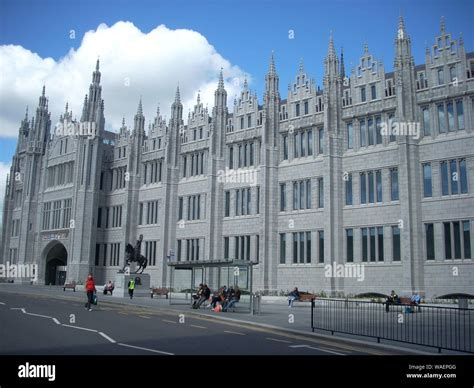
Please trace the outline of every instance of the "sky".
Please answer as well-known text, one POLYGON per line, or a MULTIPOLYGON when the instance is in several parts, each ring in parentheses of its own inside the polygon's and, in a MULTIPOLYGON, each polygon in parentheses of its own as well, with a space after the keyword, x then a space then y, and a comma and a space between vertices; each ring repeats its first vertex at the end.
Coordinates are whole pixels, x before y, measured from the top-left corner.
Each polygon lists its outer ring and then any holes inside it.
POLYGON ((117 131, 124 116, 128 126, 132 125, 138 102, 142 97, 147 126, 155 117, 158 104, 162 115, 169 118, 170 106, 179 82, 186 117, 201 90, 201 100, 211 108, 219 70, 223 68, 230 107, 245 78, 261 102, 270 54, 274 50, 282 98, 286 98, 288 84, 294 80, 301 58, 308 75, 321 85, 329 37, 332 32, 338 54, 343 46, 346 72, 358 62, 363 53, 364 44, 368 45, 370 53, 383 62, 386 72, 393 69, 394 44, 399 14, 403 15, 407 31, 412 41, 412 50, 416 63, 424 63, 425 46, 431 46, 439 32, 440 18, 444 17, 447 31, 456 39, 462 31, 467 51, 474 51, 474 35, 473 30, 474 2, 469 0, 334 0, 328 1, 310 0, 204 0, 198 1, 162 0, 0 0, 0 197, 3 197, 5 179, 15 149, 19 124, 28 105, 30 116, 35 111, 43 83, 46 87, 53 126, 67 103, 75 116, 79 116, 97 58, 100 57, 107 129, 117 131))

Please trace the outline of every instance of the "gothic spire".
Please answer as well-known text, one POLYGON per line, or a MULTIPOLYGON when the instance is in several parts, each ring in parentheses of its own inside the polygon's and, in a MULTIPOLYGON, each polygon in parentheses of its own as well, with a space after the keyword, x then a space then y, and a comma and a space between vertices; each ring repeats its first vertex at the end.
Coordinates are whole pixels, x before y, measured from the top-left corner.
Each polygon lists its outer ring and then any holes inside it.
POLYGON ((340 68, 340 73, 341 79, 344 79, 345 77, 345 69, 344 62, 343 47, 341 47, 341 51, 340 68))
POLYGON ((446 30, 445 23, 444 15, 443 17, 442 15, 440 22, 440 31, 442 35, 444 35, 446 30))
POLYGON ((299 64, 299 72, 300 74, 304 73, 304 65, 303 58, 301 58, 299 64))
POLYGON ((142 97, 140 96, 137 112, 137 115, 142 116, 143 116, 142 100, 142 97))
POLYGON ((274 56, 274 52, 273 49, 271 55, 270 59, 269 70, 268 74, 271 75, 275 75, 276 73, 275 61, 274 56))
POLYGON ((219 75, 218 88, 219 89, 224 89, 224 85, 223 72, 223 68, 221 67, 219 75))

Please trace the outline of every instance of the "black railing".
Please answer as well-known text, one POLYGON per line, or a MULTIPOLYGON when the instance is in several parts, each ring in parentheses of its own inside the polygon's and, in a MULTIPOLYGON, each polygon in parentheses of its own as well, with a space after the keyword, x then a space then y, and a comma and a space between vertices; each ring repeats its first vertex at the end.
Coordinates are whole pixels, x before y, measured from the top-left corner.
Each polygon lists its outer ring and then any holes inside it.
POLYGON ((315 329, 347 334, 376 338, 379 343, 381 339, 438 348, 439 353, 442 349, 473 353, 474 347, 472 335, 474 331, 474 309, 464 309, 452 307, 443 307, 424 305, 414 306, 407 304, 390 304, 387 312, 386 303, 364 301, 329 299, 316 299, 311 302, 311 324, 313 333, 315 329))

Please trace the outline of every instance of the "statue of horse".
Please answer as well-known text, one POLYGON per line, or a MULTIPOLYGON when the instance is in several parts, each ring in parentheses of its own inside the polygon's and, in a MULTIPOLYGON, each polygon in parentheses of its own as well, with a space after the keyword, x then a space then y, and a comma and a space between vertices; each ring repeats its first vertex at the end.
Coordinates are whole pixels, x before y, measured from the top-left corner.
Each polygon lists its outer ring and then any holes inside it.
POLYGON ((121 272, 125 272, 126 267, 129 267, 131 262, 136 262, 139 264, 139 268, 134 272, 142 274, 147 265, 148 261, 146 257, 141 254, 140 251, 141 243, 143 239, 143 235, 140 235, 134 248, 129 242, 126 246, 125 250, 126 254, 124 266, 121 272))

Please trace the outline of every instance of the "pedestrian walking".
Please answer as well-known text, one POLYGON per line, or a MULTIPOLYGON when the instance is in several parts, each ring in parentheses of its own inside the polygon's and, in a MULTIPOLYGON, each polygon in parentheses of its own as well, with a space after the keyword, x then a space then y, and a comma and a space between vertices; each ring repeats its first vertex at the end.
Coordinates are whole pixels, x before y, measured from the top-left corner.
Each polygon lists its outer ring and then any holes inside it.
POLYGON ((133 296, 135 285, 135 281, 134 279, 130 279, 128 283, 128 290, 130 298, 131 300, 133 297, 133 296))
POLYGON ((95 291, 96 293, 96 289, 92 274, 89 274, 85 284, 85 289, 87 297, 87 301, 85 305, 85 309, 89 311, 92 311, 91 305, 93 304, 94 296, 95 291))

